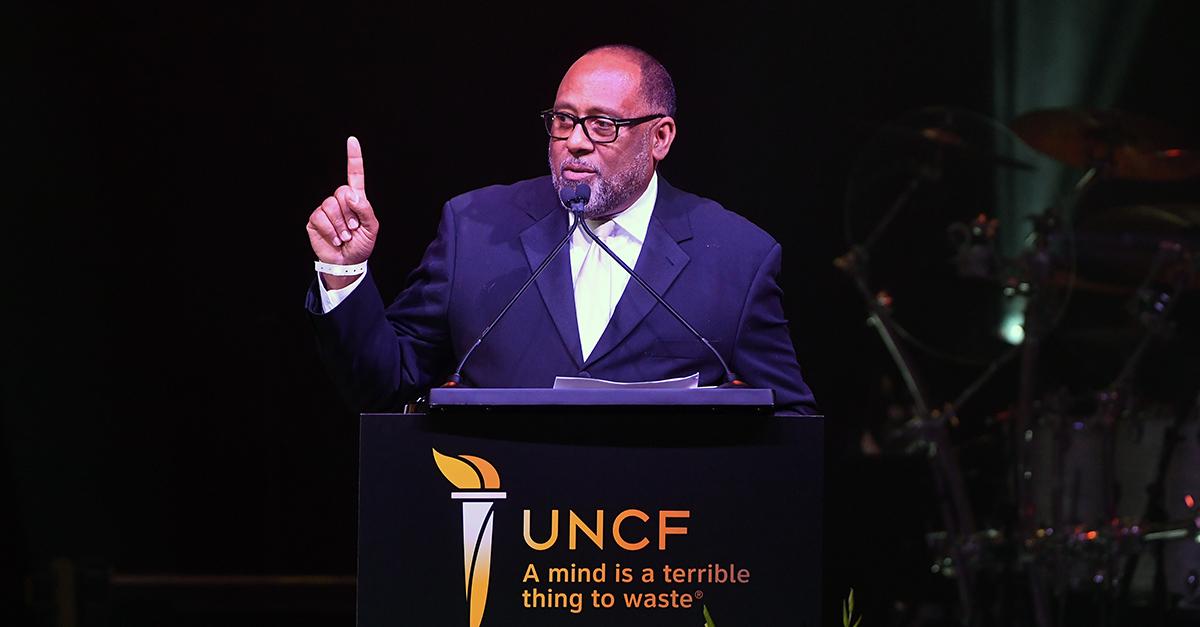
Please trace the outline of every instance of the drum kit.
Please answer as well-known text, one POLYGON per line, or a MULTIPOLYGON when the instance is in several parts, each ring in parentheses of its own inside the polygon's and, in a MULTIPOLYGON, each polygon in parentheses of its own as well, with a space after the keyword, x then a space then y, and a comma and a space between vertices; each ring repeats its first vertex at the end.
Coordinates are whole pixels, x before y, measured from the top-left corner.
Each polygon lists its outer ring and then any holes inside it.
POLYGON ((880 130, 864 152, 848 186, 846 229, 850 249, 833 263, 852 279, 907 392, 905 413, 892 421, 888 441, 906 452, 928 457, 944 529, 926 537, 936 556, 930 570, 955 580, 962 624, 1126 624, 1147 618, 1158 624, 1200 624, 1200 327, 1200 155, 1177 130, 1149 118, 1118 111, 1051 109, 1029 112, 1004 125, 967 111, 930 107, 907 115, 880 130), (948 365, 954 400, 936 406, 925 376, 932 362, 948 365), (972 468, 967 442, 990 441, 1000 462, 989 468, 972 468), (995 214, 1039 200, 1050 206, 1020 219, 995 214), (997 601, 996 587, 1014 589, 1022 602, 997 601), (1000 407, 980 409, 989 390, 1000 407), (980 508, 986 490, 1000 506, 980 508))

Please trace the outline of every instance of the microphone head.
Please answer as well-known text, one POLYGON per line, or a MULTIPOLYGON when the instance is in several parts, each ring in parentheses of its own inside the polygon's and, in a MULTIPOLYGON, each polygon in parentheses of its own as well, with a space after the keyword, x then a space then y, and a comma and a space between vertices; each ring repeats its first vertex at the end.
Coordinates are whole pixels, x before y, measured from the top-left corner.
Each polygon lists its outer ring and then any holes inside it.
POLYGON ((559 191, 560 201, 564 206, 569 208, 576 195, 575 190, 569 187, 564 187, 559 191))
POLYGON ((573 188, 567 187, 562 188, 560 192, 560 200, 565 207, 572 212, 577 213, 582 212, 590 199, 591 193, 590 186, 581 183, 573 188))
POLYGON ((581 183, 575 187, 575 194, 577 201, 585 205, 590 201, 591 193, 590 186, 585 183, 581 183))

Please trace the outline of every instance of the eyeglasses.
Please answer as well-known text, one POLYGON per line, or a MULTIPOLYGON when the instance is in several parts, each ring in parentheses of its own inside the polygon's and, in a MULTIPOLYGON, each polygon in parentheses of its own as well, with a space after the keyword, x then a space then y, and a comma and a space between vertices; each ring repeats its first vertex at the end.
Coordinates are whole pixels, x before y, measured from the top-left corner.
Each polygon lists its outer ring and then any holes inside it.
POLYGON ((635 126, 653 120, 668 117, 664 114, 657 114, 635 118, 619 119, 601 115, 595 115, 580 117, 565 112, 552 110, 540 112, 548 133, 551 138, 562 140, 568 139, 573 131, 576 125, 582 123, 585 135, 591 142, 599 144, 616 141, 620 127, 635 126))

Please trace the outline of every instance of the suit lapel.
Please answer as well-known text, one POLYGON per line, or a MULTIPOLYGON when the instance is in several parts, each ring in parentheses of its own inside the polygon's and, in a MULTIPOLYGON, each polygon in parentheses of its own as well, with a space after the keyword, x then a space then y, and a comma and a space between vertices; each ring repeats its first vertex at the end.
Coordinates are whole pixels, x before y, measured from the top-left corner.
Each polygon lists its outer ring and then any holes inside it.
MULTIPOLYGON (((538 278, 536 285, 553 322, 576 366, 582 367, 582 354, 574 303, 573 289, 570 274, 569 242, 538 278)), ((566 233, 568 219, 562 211, 550 210, 531 226, 521 233, 520 237, 531 271, 541 264, 546 257, 553 253, 553 249, 566 233)), ((530 215, 536 216, 537 211, 530 211, 530 215)))
MULTIPOLYGON (((691 238, 690 223, 680 200, 680 194, 660 177, 658 196, 642 249, 634 269, 660 296, 666 292, 691 259, 677 243, 691 238)), ((616 347, 632 332, 658 302, 631 277, 614 311, 612 318, 584 366, 594 363, 616 347)), ((574 342, 579 345, 577 322, 574 342)), ((573 295, 568 291, 568 296, 573 302, 573 295)))

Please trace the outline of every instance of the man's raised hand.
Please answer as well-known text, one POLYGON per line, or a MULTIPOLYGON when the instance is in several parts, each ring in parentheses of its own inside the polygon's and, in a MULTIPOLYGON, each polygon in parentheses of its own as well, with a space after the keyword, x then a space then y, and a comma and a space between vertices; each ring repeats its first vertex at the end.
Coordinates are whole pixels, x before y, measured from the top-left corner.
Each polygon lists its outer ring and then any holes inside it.
MULTIPOLYGON (((365 192, 365 177, 361 147, 357 139, 352 136, 347 139, 347 184, 337 188, 332 196, 326 198, 310 215, 307 226, 311 246, 318 259, 326 264, 351 265, 366 261, 372 252, 378 233, 379 225, 365 192)), ((347 277, 323 275, 326 286, 332 290, 352 283, 358 277, 347 277)))

